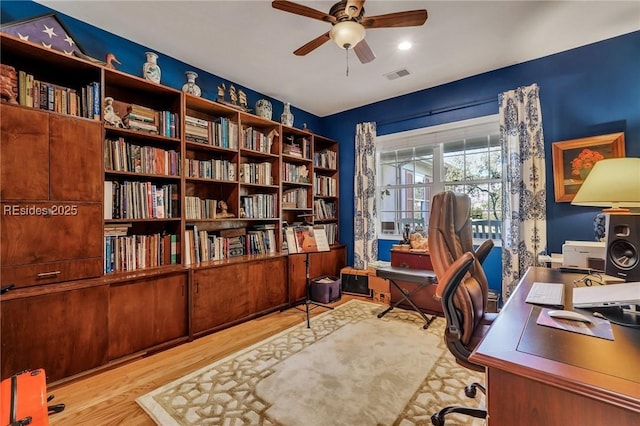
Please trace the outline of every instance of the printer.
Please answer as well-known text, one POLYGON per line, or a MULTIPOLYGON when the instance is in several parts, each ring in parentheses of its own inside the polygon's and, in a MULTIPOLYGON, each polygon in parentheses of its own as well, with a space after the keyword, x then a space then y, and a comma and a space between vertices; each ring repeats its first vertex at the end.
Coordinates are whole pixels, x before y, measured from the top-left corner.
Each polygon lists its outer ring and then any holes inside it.
POLYGON ((562 247, 562 260, 563 266, 586 268, 591 268, 604 270, 604 265, 600 268, 593 265, 603 265, 606 257, 606 242, 574 241, 567 240, 562 247))

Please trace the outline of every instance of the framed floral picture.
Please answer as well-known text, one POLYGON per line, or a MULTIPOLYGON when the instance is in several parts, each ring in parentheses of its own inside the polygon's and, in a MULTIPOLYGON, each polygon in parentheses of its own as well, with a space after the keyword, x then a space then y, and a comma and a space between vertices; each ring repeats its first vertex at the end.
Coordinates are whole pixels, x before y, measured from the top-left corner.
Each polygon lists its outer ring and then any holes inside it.
POLYGON ((571 140, 556 142, 552 144, 552 152, 555 202, 571 202, 596 162, 608 158, 619 158, 625 156, 624 133, 615 133, 571 140))

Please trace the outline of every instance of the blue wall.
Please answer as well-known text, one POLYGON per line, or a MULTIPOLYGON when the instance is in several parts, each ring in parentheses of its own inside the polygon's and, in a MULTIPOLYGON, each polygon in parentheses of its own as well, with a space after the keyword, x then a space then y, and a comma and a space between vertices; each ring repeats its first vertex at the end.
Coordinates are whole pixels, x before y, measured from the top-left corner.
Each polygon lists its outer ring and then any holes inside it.
MULTIPOLYGON (((343 178, 340 182, 340 196, 341 238, 349 247, 348 262, 353 262, 352 243, 354 210, 353 201, 354 145, 356 123, 375 120, 379 136, 381 135, 498 113, 497 95, 502 92, 534 83, 539 84, 545 141, 547 188, 547 226, 548 252, 559 253, 565 240, 594 240, 592 221, 599 209, 573 206, 568 203, 556 203, 554 199, 551 148, 552 142, 615 132, 625 132, 626 156, 640 157, 640 31, 550 56, 471 77, 433 88, 379 102, 323 118, 323 134, 340 141, 340 171, 343 178)), ((492 288, 500 289, 500 260, 499 249, 495 249, 485 263, 492 288)), ((391 241, 380 241, 380 259, 387 259, 391 241)))
MULTIPOLYGON (((340 198, 341 240, 348 246, 348 264, 353 262, 353 189, 355 125, 360 122, 376 121, 379 136, 387 134, 498 113, 497 95, 502 92, 534 83, 539 84, 547 160, 547 188, 548 252, 560 252, 564 240, 593 240, 592 221, 599 209, 573 206, 568 203, 555 203, 553 191, 551 144, 558 141, 615 132, 625 132, 626 156, 640 157, 640 31, 554 55, 501 69, 321 118, 293 107, 296 127, 304 123, 321 134, 340 141, 340 198)), ((146 48, 57 12, 56 14, 89 56, 101 59, 109 52, 113 52, 123 64, 117 69, 140 76, 146 48)), ((184 71, 195 70, 199 75, 197 81, 205 98, 215 99, 218 84, 224 82, 228 87, 231 82, 157 52, 159 56, 158 63, 162 70, 162 84, 179 89, 185 83, 184 71)), ((0 3, 0 23, 6 23, 53 12, 48 8, 30 1, 5 1, 0 3)), ((500 289, 500 249, 495 249, 484 263, 491 287, 500 289)), ((282 101, 264 96, 246 87, 236 86, 246 91, 251 106, 260 98, 270 99, 274 106, 274 120, 282 113, 282 101)), ((388 261, 391 241, 380 241, 380 258, 388 261)))

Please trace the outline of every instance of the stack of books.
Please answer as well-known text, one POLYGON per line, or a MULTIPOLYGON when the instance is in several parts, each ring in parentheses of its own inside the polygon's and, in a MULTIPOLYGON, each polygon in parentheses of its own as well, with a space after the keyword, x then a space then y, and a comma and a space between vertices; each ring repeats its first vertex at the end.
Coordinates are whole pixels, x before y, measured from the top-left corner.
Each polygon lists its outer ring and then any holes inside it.
POLYGON ((158 129, 157 122, 158 112, 150 108, 134 104, 132 104, 127 107, 127 114, 122 119, 125 126, 132 130, 151 132, 158 134, 158 129))
POLYGON ((192 142, 207 144, 211 145, 210 136, 209 121, 186 115, 185 118, 185 140, 192 142))

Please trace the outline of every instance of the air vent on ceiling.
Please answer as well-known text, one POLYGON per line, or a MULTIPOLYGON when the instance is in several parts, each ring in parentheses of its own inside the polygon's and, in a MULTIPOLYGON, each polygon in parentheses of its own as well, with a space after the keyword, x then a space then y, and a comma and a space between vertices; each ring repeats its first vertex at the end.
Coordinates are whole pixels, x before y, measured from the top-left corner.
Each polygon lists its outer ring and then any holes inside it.
POLYGON ((395 79, 409 75, 411 73, 406 69, 400 69, 383 75, 389 80, 395 80, 395 79))

